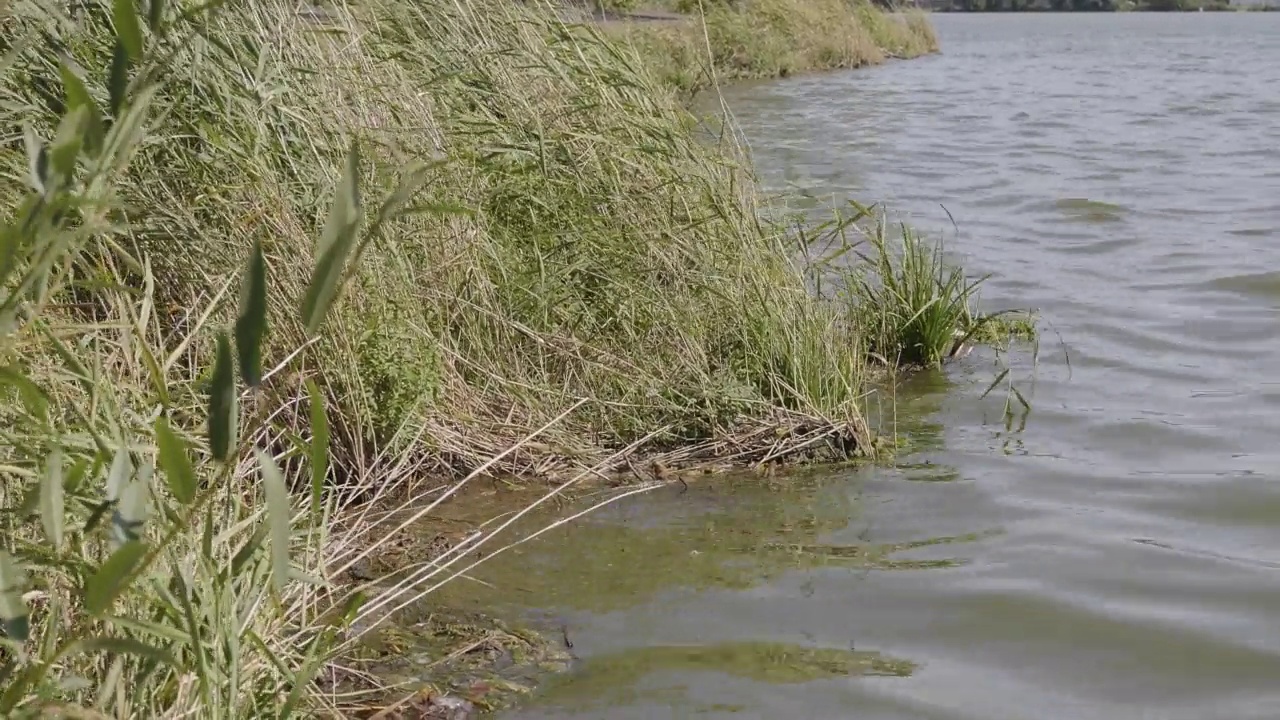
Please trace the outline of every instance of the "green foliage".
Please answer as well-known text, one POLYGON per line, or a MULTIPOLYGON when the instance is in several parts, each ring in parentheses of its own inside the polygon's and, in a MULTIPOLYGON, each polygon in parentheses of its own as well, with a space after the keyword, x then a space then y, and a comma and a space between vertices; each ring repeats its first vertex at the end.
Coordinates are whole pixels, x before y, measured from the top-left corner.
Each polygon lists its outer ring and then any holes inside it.
POLYGON ((277 593, 283 593, 290 580, 289 551, 291 530, 290 509, 287 491, 282 473, 270 455, 258 449, 256 452, 267 503, 271 545, 271 575, 274 588, 277 593))
POLYGON ((872 246, 871 255, 863 255, 871 270, 870 277, 857 279, 851 291, 860 300, 869 342, 869 350, 888 364, 938 366, 980 329, 983 321, 976 321, 973 306, 976 289, 983 280, 969 281, 961 269, 946 263, 940 244, 929 245, 905 224, 899 227, 899 252, 893 252, 888 235, 889 224, 881 219, 867 236, 872 246))
MULTIPOLYGON (((112 34, 87 26, 67 46, 84 75, 89 96, 106 103, 124 66, 128 89, 157 103, 150 140, 131 158, 116 191, 127 233, 116 247, 96 248, 78 266, 71 301, 101 317, 124 312, 112 284, 140 286, 151 276, 152 309, 136 346, 159 405, 193 450, 233 464, 241 457, 233 439, 250 432, 270 401, 299 397, 311 378, 320 384, 331 427, 328 477, 351 478, 404 451, 417 454, 409 463, 464 474, 582 399, 590 401, 557 425, 546 445, 565 458, 590 458, 664 428, 654 443, 713 436, 770 416, 775 406, 842 420, 860 415, 863 344, 844 307, 809 296, 784 228, 760 220, 752 177, 730 141, 711 147, 644 62, 592 28, 567 26, 508 3, 465 5, 378 0, 342 11, 323 29, 268 0, 209 16, 199 43, 166 46, 164 71, 187 81, 155 85, 156 65, 130 59, 112 34), (316 337, 312 331, 324 317, 336 330, 316 337), (267 357, 285 363, 273 373, 262 366, 267 357), (352 137, 368 136, 356 154, 352 137)), ((804 40, 836 12, 852 37, 866 38, 848 5, 792 8, 779 2, 760 6, 750 23, 800 14, 792 40, 804 40)), ((57 86, 58 67, 23 54, 22 75, 57 86)), ((277 414, 296 452, 307 412, 277 414)), ((43 103, 27 80, 9 82, 9 93, 32 109, 43 103)), ((556 466, 513 453, 498 469, 556 466)), ((686 71, 699 66, 700 44, 689 44, 686 71)), ((857 48, 833 40, 844 63, 857 48)), ((136 112, 134 94, 120 116, 136 112)))
POLYGON ((440 389, 440 361, 430 337, 412 331, 405 321, 406 312, 393 305, 379 306, 372 314, 358 344, 359 371, 369 406, 379 408, 375 421, 380 438, 389 438, 412 417, 420 403, 435 401, 440 389))
POLYGON ((26 575, 8 551, 0 550, 0 631, 4 632, 0 640, 12 643, 24 643, 29 637, 29 612, 23 597, 23 592, 27 585, 26 575))
MULTIPOLYGON (((110 713, 117 716, 287 717, 313 703, 305 684, 327 658, 338 627, 315 634, 295 611, 304 598, 296 565, 314 563, 324 541, 320 487, 327 467, 328 431, 323 404, 311 408, 312 503, 296 524, 286 476, 262 445, 279 441, 266 413, 241 417, 236 367, 251 391, 261 382, 271 289, 261 243, 247 251, 233 341, 225 329, 216 330, 206 400, 201 403, 191 379, 176 362, 194 345, 207 344, 206 325, 217 304, 179 335, 156 332, 156 275, 129 235, 146 229, 120 199, 136 179, 127 168, 143 147, 179 141, 149 134, 156 100, 188 80, 172 64, 173 57, 195 46, 208 16, 197 13, 171 22, 160 0, 149 4, 145 34, 133 0, 114 0, 110 34, 81 27, 64 37, 80 60, 42 46, 20 47, 5 59, 0 87, 18 97, 43 75, 60 79, 66 97, 60 106, 6 104, 5 119, 22 121, 28 191, 4 198, 13 203, 0 228, 0 365, 8 396, 0 411, 5 421, 0 499, 7 510, 0 574, 0 715, 17 718, 110 713), (257 454, 262 483, 255 489, 240 469, 247 454, 257 454), (243 541, 237 527, 268 527, 269 554, 260 553, 261 535, 243 541), (107 96, 110 121, 102 119, 95 97, 107 96), (282 703, 279 688, 301 682, 282 703), (197 436, 201 423, 207 428, 207 445, 197 436), (64 309, 79 297, 79 314, 64 309)), ((317 333, 351 271, 350 262, 373 236, 361 233, 355 144, 331 211, 297 323, 317 333)), ((413 192, 392 184, 377 220, 392 223, 413 192)), ((18 27, 52 27, 42 7, 18 7, 18 27)))
POLYGON ((662 81, 683 93, 692 94, 720 79, 778 77, 808 71, 855 67, 882 62, 889 57, 911 57, 937 51, 937 39, 924 15, 916 11, 890 13, 865 0, 754 0, 750 3, 724 0, 680 0, 675 8, 692 16, 689 22, 640 22, 623 24, 610 31, 628 41, 662 81))
POLYGON ((266 330, 267 310, 266 265, 260 241, 254 245, 245 276, 242 292, 240 313, 235 326, 236 346, 239 352, 240 375, 250 387, 257 387, 261 381, 262 366, 261 345, 266 330))
POLYGON ((315 333, 323 321, 335 299, 346 261, 355 249, 358 228, 362 218, 357 189, 360 159, 357 147, 353 145, 348 153, 345 171, 334 199, 333 210, 330 214, 317 248, 318 261, 303 301, 302 312, 303 321, 309 333, 315 333))
POLYGON ((219 331, 217 338, 217 348, 210 385, 207 423, 209 445, 213 459, 220 461, 227 461, 231 453, 238 412, 237 408, 234 369, 232 358, 231 343, 225 331, 219 331))
POLYGON ((155 427, 155 434, 158 446, 159 460, 169 484, 170 493, 183 505, 190 504, 196 497, 197 485, 196 475, 187 453, 186 445, 171 428, 167 420, 162 417, 157 419, 155 427))

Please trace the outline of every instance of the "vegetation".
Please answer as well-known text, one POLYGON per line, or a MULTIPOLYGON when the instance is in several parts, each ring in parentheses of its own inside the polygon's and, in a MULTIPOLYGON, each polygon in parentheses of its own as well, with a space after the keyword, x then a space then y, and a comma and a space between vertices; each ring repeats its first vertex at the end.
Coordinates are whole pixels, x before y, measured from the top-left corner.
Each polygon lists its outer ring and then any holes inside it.
POLYGON ((979 331, 990 320, 973 321, 971 296, 982 280, 968 281, 962 270, 945 264, 940 245, 928 246, 909 227, 901 226, 901 254, 896 256, 889 249, 885 223, 881 220, 872 238, 873 254, 865 259, 876 268, 876 282, 861 278, 853 289, 859 308, 869 317, 865 324, 870 352, 884 364, 928 366, 938 365, 979 331))
MULTIPOLYGON (((751 180, 732 146, 706 144, 641 58, 596 32, 499 0, 444 4, 376 0, 306 16, 279 0, 247 0, 211 10, 125 0, 83 2, 72 17, 43 0, 20 0, 0 17, 0 312, 0 506, 6 510, 0 561, 0 714, 10 717, 248 717, 333 714, 348 700, 327 692, 337 670, 326 665, 383 619, 449 579, 462 547, 418 564, 405 584, 348 584, 346 572, 396 538, 401 528, 373 510, 380 500, 434 498, 421 517, 481 473, 574 481, 630 468, 633 454, 686 463, 745 463, 866 454, 873 448, 861 411, 871 349, 903 348, 934 361, 968 322, 969 312, 929 318, 930 328, 901 341, 858 292, 919 267, 882 256, 876 270, 834 262, 886 231, 861 212, 816 229, 789 228, 762 220, 751 180)), ((972 285, 945 272, 912 285, 945 293, 938 307, 967 309, 972 285)), ((501 528, 470 539, 468 551, 490 541, 501 528)))
POLYGON ((726 2, 722 0, 679 0, 669 6, 689 17, 673 22, 629 22, 609 24, 607 32, 637 49, 647 65, 654 68, 660 80, 689 95, 720 80, 752 78, 782 77, 808 71, 858 67, 882 62, 889 58, 907 58, 938 51, 937 39, 925 15, 917 11, 889 13, 866 0, 755 0, 749 3, 726 2))

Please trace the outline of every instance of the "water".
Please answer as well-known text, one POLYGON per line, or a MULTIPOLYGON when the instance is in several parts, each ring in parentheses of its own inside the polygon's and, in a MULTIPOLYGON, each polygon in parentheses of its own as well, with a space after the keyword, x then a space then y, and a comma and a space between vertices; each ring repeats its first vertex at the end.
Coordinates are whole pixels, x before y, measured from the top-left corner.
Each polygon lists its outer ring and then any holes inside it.
MULTIPOLYGON (((952 252, 973 271, 994 273, 982 298, 988 307, 1036 307, 1051 324, 1042 343, 1030 414, 1010 430, 1001 422, 1003 397, 978 397, 995 372, 991 352, 978 352, 941 374, 920 376, 899 398, 899 413, 922 449, 897 469, 862 470, 773 488, 756 481, 664 490, 613 510, 513 557, 528 585, 515 601, 543 607, 570 626, 582 667, 510 718, 738 718, 1232 720, 1280 717, 1280 211, 1280 14, 1130 15, 936 16, 944 55, 862 71, 727 88, 726 95, 769 185, 815 196, 887 201, 925 231, 947 231, 952 252)), ((1016 382, 1031 393, 1031 367, 1026 356, 1014 356, 1016 382)))

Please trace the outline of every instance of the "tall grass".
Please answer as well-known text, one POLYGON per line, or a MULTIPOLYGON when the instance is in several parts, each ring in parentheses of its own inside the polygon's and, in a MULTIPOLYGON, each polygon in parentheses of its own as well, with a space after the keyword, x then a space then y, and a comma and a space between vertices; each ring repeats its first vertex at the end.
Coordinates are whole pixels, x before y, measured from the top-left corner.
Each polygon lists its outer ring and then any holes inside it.
POLYGON ((685 22, 641 22, 614 24, 609 31, 638 50, 660 79, 683 94, 693 94, 719 80, 780 77, 811 71, 858 67, 881 63, 887 59, 914 57, 938 51, 938 41, 925 15, 917 10, 889 13, 867 0, 756 0, 746 3, 732 3, 721 0, 681 0, 673 6, 690 17, 685 22))
POLYGON ((1 711, 18 717, 59 709, 92 717, 253 717, 333 712, 335 703, 312 682, 335 645, 353 641, 346 620, 374 621, 450 576, 436 566, 361 606, 337 576, 395 534, 366 501, 441 492, 427 482, 506 473, 571 481, 628 467, 629 455, 662 453, 686 462, 759 462, 818 452, 844 457, 870 448, 861 412, 867 367, 866 312, 852 298, 812 291, 813 275, 784 228, 762 221, 751 178, 733 149, 702 143, 654 73, 601 35, 504 2, 420 3, 380 0, 334 9, 323 23, 275 0, 243 0, 217 9, 88 2, 72 18, 52 3, 24 0, 0 18, 0 270, 0 416, 0 501, 7 510, 0 568, 1 711))
POLYGON ((859 278, 853 289, 863 316, 870 350, 882 363, 896 365, 938 366, 972 337, 980 328, 973 315, 973 296, 983 279, 969 280, 962 269, 945 262, 940 242, 930 245, 905 224, 898 227, 899 248, 896 254, 890 246, 889 225, 882 219, 868 235, 872 252, 861 255, 872 270, 868 277, 859 278))
MULTIPOLYGON (((268 393, 291 398, 307 373, 320 373, 332 417, 337 464, 357 476, 410 447, 422 473, 465 474, 567 406, 591 399, 543 441, 540 453, 515 453, 500 468, 515 473, 571 467, 660 428, 655 444, 674 447, 714 437, 741 417, 767 417, 776 406, 850 421, 858 417, 859 337, 838 308, 808 295, 781 229, 760 225, 751 182, 737 158, 696 139, 686 116, 668 100, 646 69, 594 31, 539 20, 509 5, 405 4, 383 0, 339 14, 339 27, 318 28, 281 5, 252 4, 210 20, 208 38, 171 62, 182 82, 168 88, 157 142, 138 157, 121 195, 130 210, 131 242, 155 269, 162 338, 185 321, 186 309, 215 295, 250 243, 260 238, 279 291, 270 297, 274 358, 309 341, 284 300, 300 295, 321 223, 322 189, 333 185, 349 135, 368 136, 371 159, 361 181, 380 188, 405 159, 432 159, 416 214, 389 224, 362 264, 327 336, 308 347, 307 364, 280 376, 268 393)), ((207 338, 192 350, 209 353, 207 338)), ((31 90, 17 89, 33 107, 31 90)))
POLYGON ((878 365, 914 368, 940 366, 944 361, 966 353, 976 344, 1003 346, 1014 340, 1034 340, 1037 335, 1035 316, 1028 311, 1010 310, 978 314, 978 289, 990 276, 968 277, 963 268, 947 260, 941 240, 930 242, 906 223, 890 224, 883 209, 854 203, 857 219, 873 217, 875 221, 861 225, 861 242, 857 248, 848 248, 862 261, 852 274, 844 276, 840 289, 851 297, 870 356, 878 365))

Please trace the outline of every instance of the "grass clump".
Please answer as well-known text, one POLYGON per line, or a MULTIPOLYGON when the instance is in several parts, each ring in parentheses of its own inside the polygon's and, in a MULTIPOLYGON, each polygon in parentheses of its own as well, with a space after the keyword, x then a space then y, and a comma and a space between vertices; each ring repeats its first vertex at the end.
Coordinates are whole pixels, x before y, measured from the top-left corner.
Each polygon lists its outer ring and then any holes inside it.
POLYGON ((684 93, 694 93, 718 80, 781 77, 810 71, 860 67, 885 61, 889 58, 908 58, 938 51, 938 42, 926 15, 916 10, 890 13, 866 0, 756 0, 744 3, 682 1, 675 8, 691 16, 683 22, 636 22, 612 24, 609 30, 635 47, 665 83, 684 93))
MULTIPOLYGON (((885 366, 936 367, 951 358, 964 353, 974 344, 1001 345, 1011 340, 1030 340, 1036 337, 1035 320, 1029 313, 1005 312, 981 315, 975 313, 977 289, 987 277, 969 279, 962 268, 947 262, 940 242, 930 243, 904 223, 898 226, 896 252, 889 234, 890 224, 881 216, 864 235, 871 252, 858 252, 866 264, 849 289, 856 302, 871 356, 885 366)), ((871 215, 874 209, 855 204, 860 218, 871 215)))

